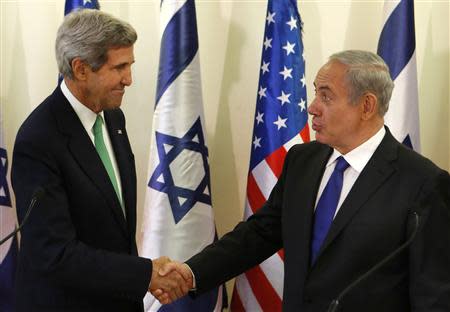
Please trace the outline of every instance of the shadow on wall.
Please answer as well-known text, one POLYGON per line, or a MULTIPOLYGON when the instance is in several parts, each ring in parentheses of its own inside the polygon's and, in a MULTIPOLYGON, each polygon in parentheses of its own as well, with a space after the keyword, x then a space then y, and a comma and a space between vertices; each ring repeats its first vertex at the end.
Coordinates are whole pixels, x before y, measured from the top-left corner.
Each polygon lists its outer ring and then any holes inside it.
POLYGON ((140 236, 142 225, 145 206, 145 198, 148 186, 149 176, 148 170, 150 153, 150 149, 152 138, 152 130, 153 116, 155 104, 155 93, 158 73, 160 42, 158 29, 159 21, 159 4, 153 2, 149 3, 140 3, 132 6, 128 3, 120 2, 115 9, 118 10, 116 16, 128 22, 136 29, 138 36, 137 42, 134 47, 135 63, 132 68, 133 82, 131 86, 126 89, 125 96, 121 106, 126 118, 127 123, 126 126, 130 142, 135 158, 137 181, 137 207, 136 211, 137 215, 136 236, 138 247, 140 244, 140 236), (147 14, 136 14, 144 10, 147 14))
MULTIPOLYGON (((239 179, 236 169, 236 161, 241 161, 236 156, 233 146, 232 132, 237 130, 232 128, 231 118, 232 114, 229 108, 234 106, 230 101, 230 96, 234 85, 240 81, 239 73, 242 66, 240 56, 242 52, 242 45, 246 38, 242 29, 232 20, 229 24, 224 64, 223 65, 223 77, 219 93, 219 100, 216 121, 215 135, 210 144, 212 153, 210 159, 211 171, 212 197, 215 216, 219 237, 233 228, 242 218, 242 204, 239 198, 239 179)), ((221 13, 219 7, 215 6, 216 13, 211 15, 217 18, 216 25, 226 25, 227 21, 221 17, 221 13)))
MULTIPOLYGON (((421 126, 420 130, 421 138, 421 142, 427 141, 427 145, 422 143, 422 153, 425 157, 429 157, 433 156, 432 161, 442 168, 448 171, 450 170, 450 143, 448 138, 450 133, 449 122, 450 115, 449 111, 450 101, 449 87, 450 83, 449 70, 450 54, 449 52, 450 48, 447 44, 447 50, 440 51, 435 47, 438 45, 433 39, 433 34, 439 33, 440 30, 435 30, 433 22, 433 9, 428 19, 425 46, 421 70, 418 74, 419 88, 419 117, 421 121, 421 126)), ((447 30, 449 25, 447 15, 447 30)))
MULTIPOLYGON (((1 61, 5 64, 11 64, 9 70, 5 71, 4 66, 1 70, 2 84, 3 91, 7 90, 0 101, 3 126, 3 135, 5 144, 8 154, 8 162, 9 160, 8 170, 11 170, 13 148, 16 135, 19 128, 22 123, 37 103, 32 104, 29 92, 28 79, 26 65, 26 55, 23 42, 23 33, 18 7, 15 14, 8 17, 1 23, 8 23, 8 20, 15 21, 8 24, 12 28, 8 31, 10 39, 5 42, 11 43, 3 45, 3 49, 11 49, 8 51, 2 51, 3 56, 7 56, 1 61)), ((15 211, 15 196, 11 187, 11 196, 12 206, 15 211)))
MULTIPOLYGON (((304 46, 305 62, 305 69, 307 93, 307 107, 311 104, 314 99, 315 95, 313 82, 317 73, 320 68, 326 61, 327 56, 323 55, 323 49, 322 40, 320 40, 322 30, 320 21, 325 18, 319 14, 318 4, 315 2, 309 2, 307 3, 298 3, 298 9, 303 22, 304 23, 303 28, 302 38, 304 46), (318 63, 314 63, 315 60, 318 63)), ((315 140, 315 132, 310 128, 310 133, 311 141, 315 140)), ((312 116, 308 114, 308 124, 311 125, 311 120, 312 116)))
MULTIPOLYGON (((12 41, 10 45, 3 45, 11 47, 11 51, 5 54, 11 59, 3 59, 4 64, 11 64, 9 75, 1 82, 8 84, 5 98, 2 102, 3 108, 2 112, 4 124, 4 136, 9 158, 11 160, 14 141, 19 127, 31 111, 39 103, 31 103, 31 98, 29 92, 28 78, 26 66, 27 62, 26 60, 27 56, 24 49, 23 38, 23 33, 20 16, 16 16, 14 29, 10 33, 15 34, 11 37, 12 41)), ((57 78, 55 74, 55 83, 57 78)), ((19 15, 18 10, 16 15, 19 15)))
POLYGON ((376 53, 377 49, 379 35, 381 31, 382 19, 382 14, 383 3, 377 2, 372 3, 368 2, 359 3, 357 2, 351 2, 351 3, 347 25, 347 29, 345 38, 344 49, 356 49, 367 50, 376 53), (368 32, 374 27, 371 25, 380 25, 374 29, 379 29, 378 33, 372 33, 368 32))

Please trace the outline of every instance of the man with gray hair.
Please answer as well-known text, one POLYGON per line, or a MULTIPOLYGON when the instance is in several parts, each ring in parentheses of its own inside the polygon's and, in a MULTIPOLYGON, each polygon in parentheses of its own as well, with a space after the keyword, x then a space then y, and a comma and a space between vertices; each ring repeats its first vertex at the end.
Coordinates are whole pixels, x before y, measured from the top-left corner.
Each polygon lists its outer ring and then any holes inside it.
MULTIPOLYGON (((319 71, 314 82, 316 95, 309 108, 317 141, 292 147, 286 156, 282 173, 267 202, 248 220, 237 225, 235 229, 183 264, 173 262, 164 266, 160 274, 176 271, 188 277, 193 273, 195 284, 194 296, 203 292, 243 272, 284 248, 284 270, 283 311, 325 312, 334 299, 338 299, 339 311, 349 312, 450 311, 450 175, 430 161, 395 140, 383 121, 394 85, 387 66, 378 55, 364 51, 345 51, 333 55, 319 71), (342 292, 355 281, 354 285, 342 292)), ((167 303, 172 300, 162 289, 154 293, 162 303, 167 303)))
POLYGON ((157 273, 161 265, 169 259, 163 258, 152 260, 138 257, 135 239, 136 223, 136 176, 134 160, 125 127, 125 119, 120 107, 125 88, 132 84, 131 67, 134 62, 133 46, 138 37, 132 26, 106 13, 96 10, 80 10, 67 15, 57 33, 56 54, 59 70, 64 79, 51 95, 33 111, 20 128, 16 138, 13 155, 12 182, 16 197, 18 219, 21 223, 27 212, 27 207, 39 188, 43 192, 22 231, 17 278, 16 309, 22 311, 143 311, 142 300, 147 291, 160 288, 180 294, 187 289, 181 276, 177 273, 166 279, 161 279, 157 273))

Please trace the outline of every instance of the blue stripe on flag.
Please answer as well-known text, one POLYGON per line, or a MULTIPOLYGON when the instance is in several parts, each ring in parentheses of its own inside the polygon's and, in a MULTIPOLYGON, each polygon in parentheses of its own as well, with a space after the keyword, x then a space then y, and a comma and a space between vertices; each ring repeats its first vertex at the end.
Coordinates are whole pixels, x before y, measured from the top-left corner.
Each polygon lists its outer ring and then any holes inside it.
POLYGON ((161 41, 161 46, 158 79, 156 97, 156 106, 164 92, 179 75, 191 62, 198 50, 198 43, 195 4, 194 0, 188 0, 178 12, 174 15, 165 29, 161 41))
MULTIPOLYGON (((194 0, 174 0, 169 4, 161 6, 161 20, 167 22, 166 17, 170 20, 163 25, 161 41, 158 79, 153 121, 152 141, 150 151, 150 167, 154 168, 150 175, 146 197, 146 215, 143 223, 140 253, 144 257, 155 258, 165 255, 175 260, 184 261, 192 256, 212 242, 211 232, 214 228, 214 216, 211 204, 210 174, 208 160, 208 151, 202 124, 204 120, 200 68, 196 13, 194 0)), ((219 287, 196 298, 185 297, 169 305, 161 306, 154 297, 147 294, 144 299, 145 311, 213 311, 216 305, 222 306, 222 295, 219 287)))
POLYGON ((381 33, 378 48, 378 53, 386 62, 390 69, 391 77, 394 81, 409 61, 415 50, 414 14, 413 7, 413 0, 401 0, 388 19, 381 33))
POLYGON ((66 0, 65 6, 64 15, 66 15, 72 11, 79 8, 80 8, 101 9, 97 0, 66 0))
POLYGON ((411 140, 409 133, 405 138, 402 143, 407 146, 411 149, 413 149, 412 143, 411 140))
POLYGON ((3 260, 0 265, 0 311, 5 312, 10 312, 14 311, 14 286, 16 266, 17 260, 18 246, 16 236, 14 236, 13 241, 8 252, 3 260))
POLYGON ((0 195, 0 205, 3 206, 8 207, 12 207, 11 204, 11 200, 8 182, 7 180, 8 166, 8 160, 7 153, 6 149, 2 148, 0 148, 0 160, 1 158, 0 167, 0 189, 3 189, 4 194, 0 195))

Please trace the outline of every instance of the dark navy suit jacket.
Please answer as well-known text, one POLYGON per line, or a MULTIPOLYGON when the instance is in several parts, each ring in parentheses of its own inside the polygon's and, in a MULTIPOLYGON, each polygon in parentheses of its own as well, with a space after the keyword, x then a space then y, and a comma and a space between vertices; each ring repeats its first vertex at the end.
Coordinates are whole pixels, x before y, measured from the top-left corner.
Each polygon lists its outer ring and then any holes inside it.
POLYGON ((136 220, 136 177, 134 159, 126 132, 124 115, 120 109, 103 112, 120 173, 123 199, 126 212, 125 218, 111 182, 93 144, 72 107, 58 87, 50 96, 33 111, 20 128, 14 146, 12 169, 12 183, 16 197, 18 220, 22 221, 33 194, 38 187, 44 187, 45 193, 33 209, 27 222, 22 230, 17 279, 17 311, 142 311, 142 300, 148 288, 152 270, 151 260, 138 257, 135 240, 136 220))
POLYGON ((341 311, 361 312, 376 311, 390 312, 417 311, 429 312, 450 311, 450 178, 448 173, 438 168, 428 160, 397 142, 387 129, 385 137, 361 173, 341 207, 333 222, 315 263, 310 265, 310 245, 316 196, 326 163, 332 151, 331 147, 315 142, 295 146, 287 153, 282 174, 265 205, 246 222, 242 222, 231 232, 199 254, 187 261, 196 276, 197 293, 200 293, 246 270, 270 256, 280 248, 284 248, 284 278, 283 311, 326 312, 328 305, 344 288, 406 241, 413 231, 415 210, 420 216, 419 231, 410 248, 382 267, 344 297, 341 303, 341 311))

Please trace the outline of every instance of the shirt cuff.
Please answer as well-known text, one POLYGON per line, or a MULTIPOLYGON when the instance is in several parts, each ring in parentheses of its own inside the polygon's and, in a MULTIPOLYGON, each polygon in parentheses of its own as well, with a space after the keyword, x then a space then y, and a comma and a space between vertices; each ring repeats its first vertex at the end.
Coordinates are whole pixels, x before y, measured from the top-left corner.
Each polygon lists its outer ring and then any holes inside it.
POLYGON ((186 265, 189 269, 191 273, 193 280, 193 288, 189 290, 192 291, 196 291, 196 279, 194 273, 188 264, 185 263, 186 265))

